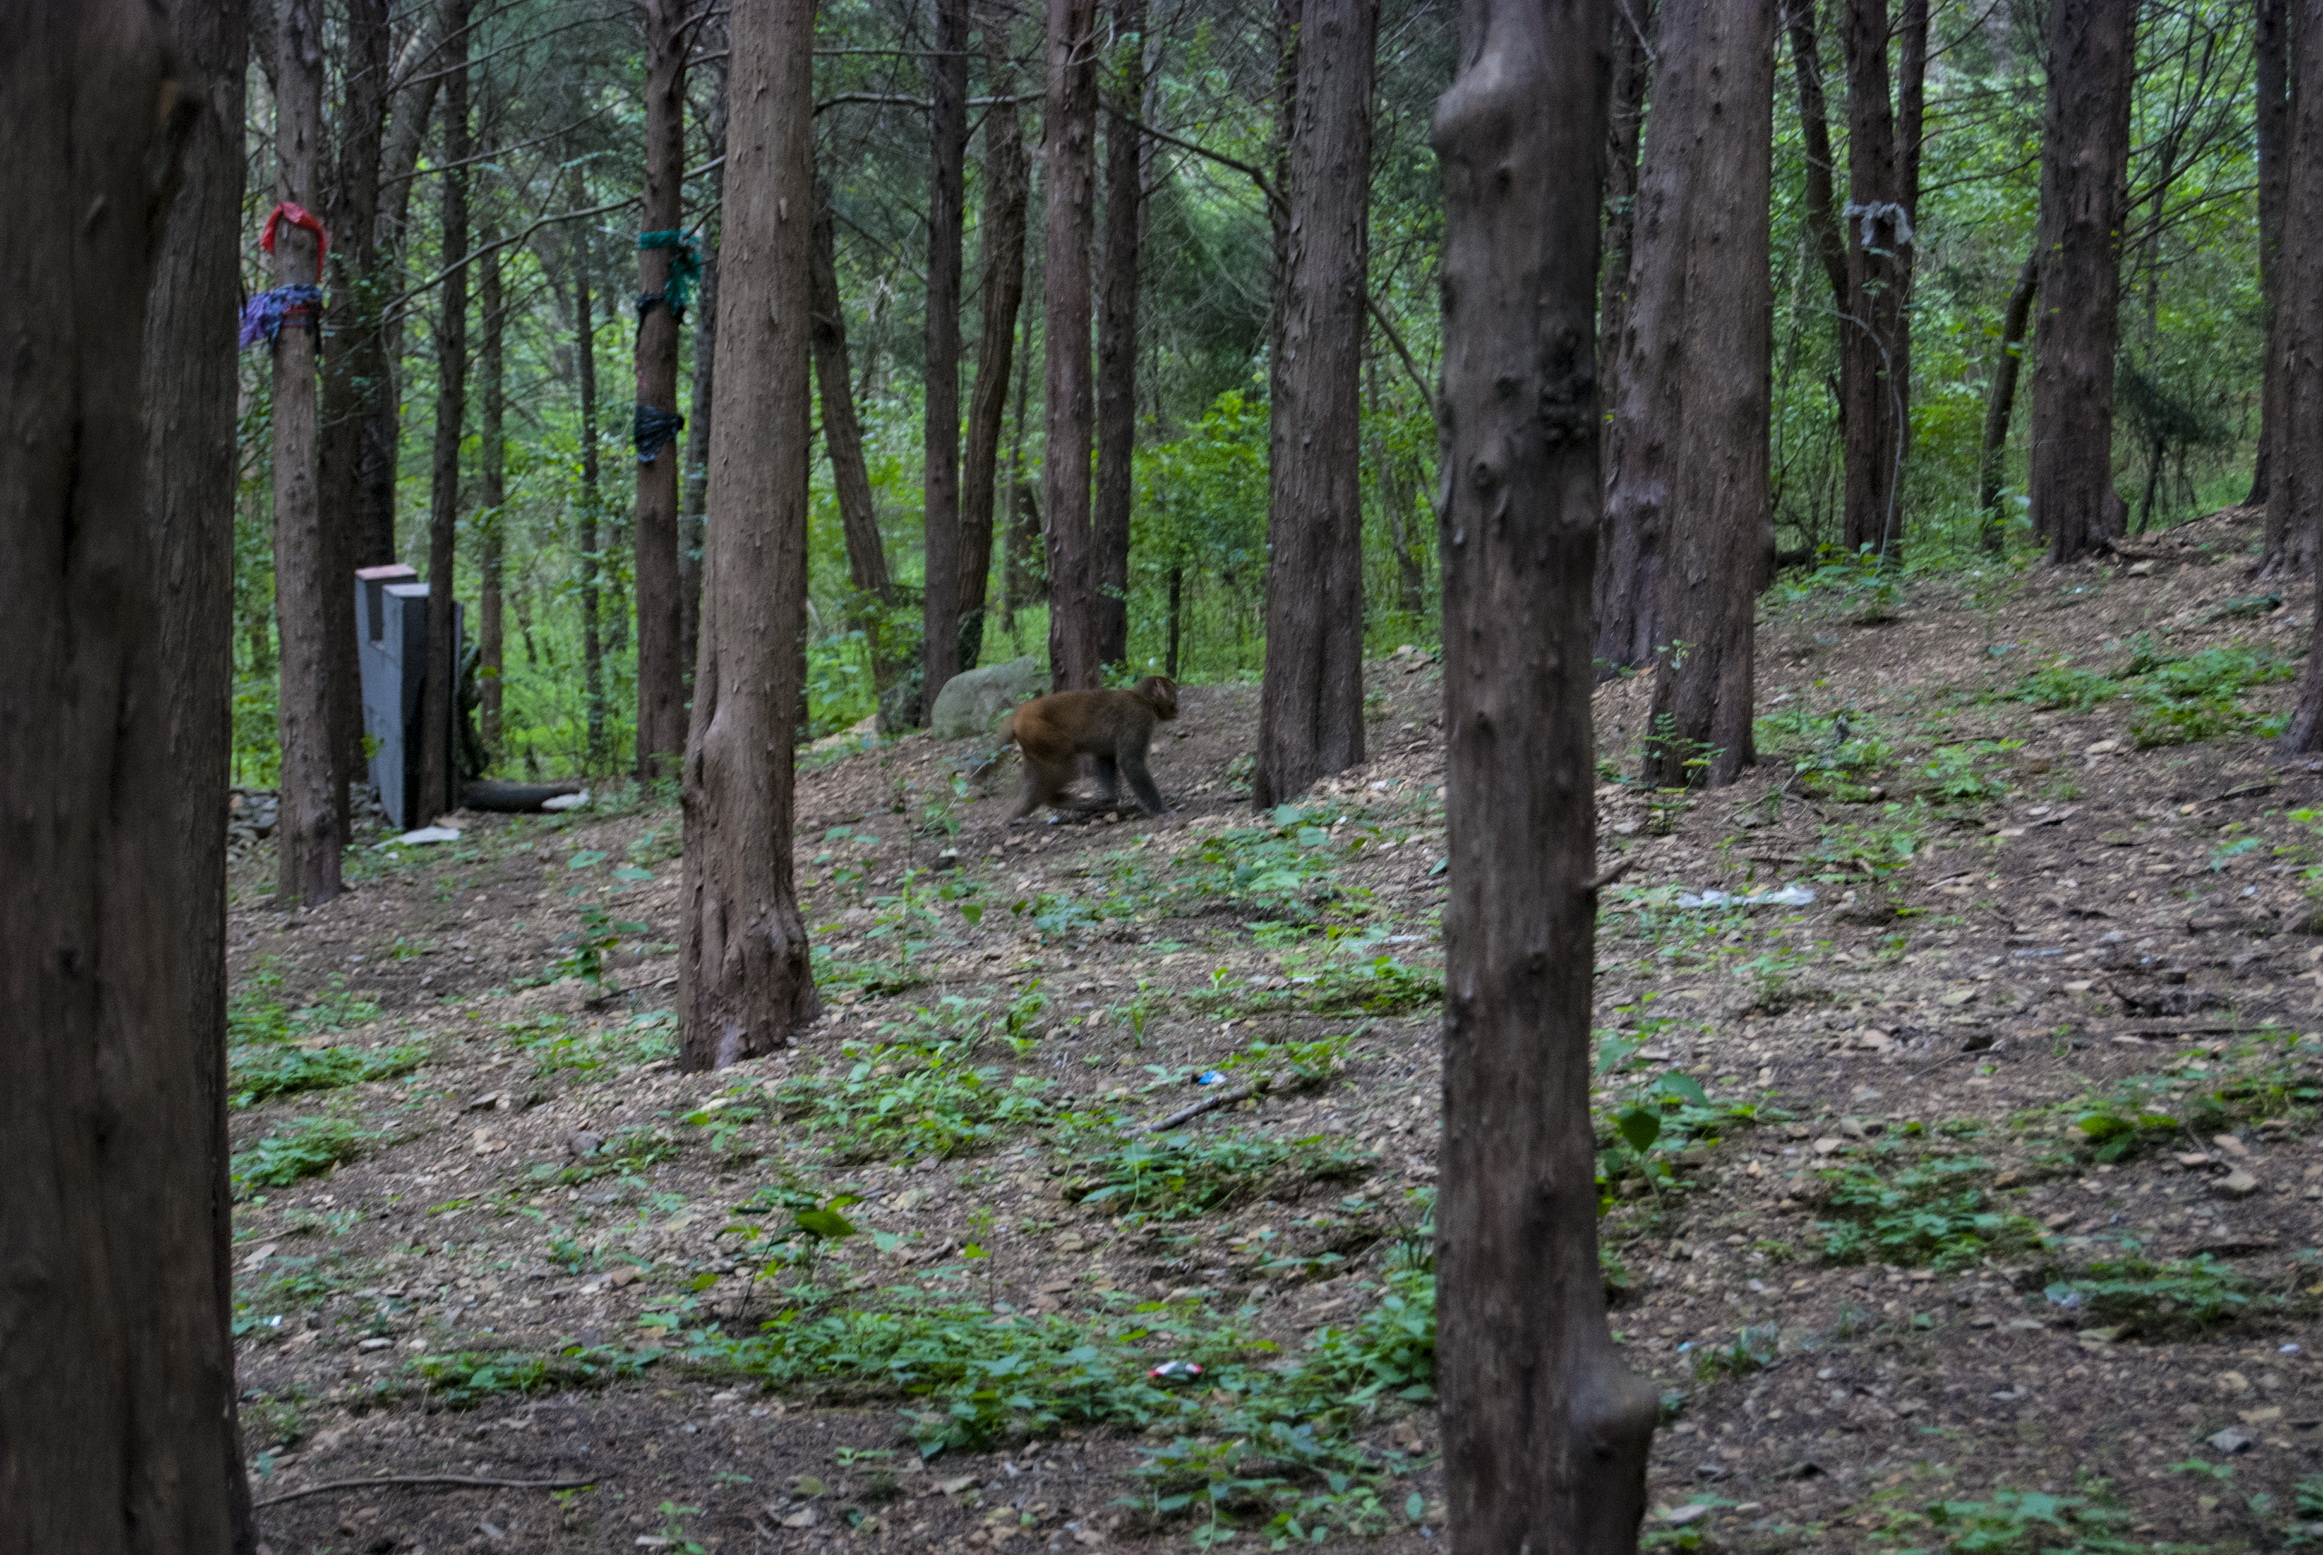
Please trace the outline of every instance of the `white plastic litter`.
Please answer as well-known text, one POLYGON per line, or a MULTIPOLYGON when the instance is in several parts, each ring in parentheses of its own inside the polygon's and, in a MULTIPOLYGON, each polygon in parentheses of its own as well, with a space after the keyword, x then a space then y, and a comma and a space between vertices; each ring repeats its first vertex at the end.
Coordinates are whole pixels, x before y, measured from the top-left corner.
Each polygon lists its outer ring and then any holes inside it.
POLYGON ((429 826, 406 832, 391 840, 396 844, 409 845, 429 844, 459 840, 462 834, 458 829, 441 826, 429 826))
POLYGON ((1714 889, 1699 893, 1681 894, 1677 900, 1678 907, 1689 909, 1723 909, 1768 906, 1803 906, 1815 902, 1816 896, 1812 889, 1802 885, 1794 884, 1774 890, 1743 894, 1730 893, 1714 889))
POLYGON ((587 806, 592 798, 590 792, 585 789, 577 793, 557 796, 542 802, 541 809, 545 811, 567 811, 587 806))

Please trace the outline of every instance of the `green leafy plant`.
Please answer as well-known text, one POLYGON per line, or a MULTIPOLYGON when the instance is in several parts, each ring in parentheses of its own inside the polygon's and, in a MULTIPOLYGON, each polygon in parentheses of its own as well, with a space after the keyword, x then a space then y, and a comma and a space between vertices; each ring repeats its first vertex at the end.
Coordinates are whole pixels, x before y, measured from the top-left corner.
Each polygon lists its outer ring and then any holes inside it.
POLYGON ((2243 1316, 2258 1306, 2280 1305, 2238 1271, 2206 1254, 2189 1258, 2154 1260, 2135 1255, 2093 1262, 2072 1268, 2048 1267, 2025 1281, 2039 1290, 2046 1305, 2084 1315, 2093 1324, 2113 1324, 2146 1337, 2206 1328, 2243 1316))
POLYGON ((1990 1195, 1991 1164, 1977 1157, 1934 1155, 1885 1174, 1869 1164, 1846 1164, 1821 1170, 1825 1204, 1835 1218, 1815 1223, 1823 1239, 1823 1256, 1834 1263, 1878 1262, 1949 1269, 2041 1247, 2046 1240, 2033 1220, 1995 1208, 1990 1195))
POLYGON ((1204 1136, 1174 1133, 1132 1136, 1116 1148, 1085 1159, 1083 1177, 1066 1190, 1066 1198, 1136 1220, 1190 1218, 1271 1192, 1280 1193, 1305 1182, 1358 1179, 1373 1170, 1373 1160, 1348 1142, 1319 1136, 1288 1142, 1248 1133, 1204 1136))
POLYGON ((359 1154, 365 1137, 350 1122, 337 1118, 301 1117, 290 1121, 262 1137, 253 1147, 232 1156, 230 1175, 236 1197, 245 1197, 258 1188, 287 1186, 306 1177, 322 1173, 359 1154))

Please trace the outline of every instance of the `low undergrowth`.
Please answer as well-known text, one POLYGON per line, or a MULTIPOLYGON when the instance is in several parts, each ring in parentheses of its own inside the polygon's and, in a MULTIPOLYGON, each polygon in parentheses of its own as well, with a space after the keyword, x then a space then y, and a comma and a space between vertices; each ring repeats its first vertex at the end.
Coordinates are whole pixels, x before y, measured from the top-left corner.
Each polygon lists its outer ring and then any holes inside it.
POLYGON ((1948 1270, 2038 1249, 2046 1240, 2036 1221, 1995 1207, 1990 1184, 1993 1170, 1989 1162, 1973 1156, 1932 1155, 1885 1172, 1871 1163, 1852 1163, 1821 1170, 1824 1203, 1832 1218, 1815 1222, 1825 1260, 1845 1264, 1871 1262, 1948 1270))

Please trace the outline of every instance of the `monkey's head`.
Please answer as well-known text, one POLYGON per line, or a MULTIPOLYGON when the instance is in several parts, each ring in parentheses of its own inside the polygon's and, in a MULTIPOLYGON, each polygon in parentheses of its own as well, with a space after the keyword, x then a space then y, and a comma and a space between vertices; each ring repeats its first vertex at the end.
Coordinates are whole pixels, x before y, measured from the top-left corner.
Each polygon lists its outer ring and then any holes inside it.
POLYGON ((1155 675, 1142 678, 1133 689, 1133 694, 1151 706, 1160 721, 1172 721, 1177 715, 1177 687, 1168 677, 1155 675))

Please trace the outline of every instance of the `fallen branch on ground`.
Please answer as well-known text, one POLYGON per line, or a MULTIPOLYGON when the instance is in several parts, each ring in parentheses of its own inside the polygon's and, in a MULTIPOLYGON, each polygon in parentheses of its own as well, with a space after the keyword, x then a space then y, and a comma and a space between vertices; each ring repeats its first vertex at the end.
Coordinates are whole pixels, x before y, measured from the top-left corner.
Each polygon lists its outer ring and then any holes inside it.
POLYGON ((327 1481, 285 1491, 252 1501, 253 1509, 261 1509, 294 1500, 337 1490, 397 1485, 485 1488, 558 1490, 594 1486, 600 1477, 550 1480, 525 1480, 449 1475, 386 1475, 382 1476, 327 1481))

